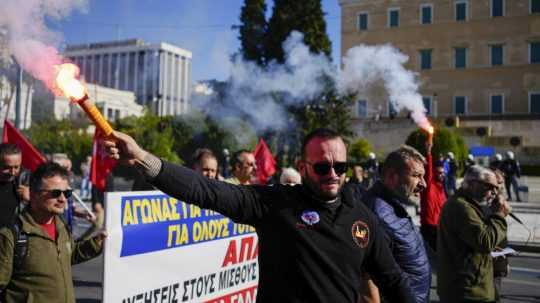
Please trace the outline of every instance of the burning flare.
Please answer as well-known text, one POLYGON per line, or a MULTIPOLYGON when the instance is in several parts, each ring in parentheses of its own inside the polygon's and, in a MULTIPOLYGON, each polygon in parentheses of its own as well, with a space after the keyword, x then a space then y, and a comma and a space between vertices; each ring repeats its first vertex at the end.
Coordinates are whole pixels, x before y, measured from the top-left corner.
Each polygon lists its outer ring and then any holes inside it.
POLYGON ((55 83, 57 87, 62 93, 65 97, 69 98, 74 101, 82 100, 86 95, 86 90, 80 81, 76 78, 79 74, 79 69, 76 65, 69 63, 64 64, 58 65, 55 66, 56 72, 56 76, 55 83))
POLYGON ((420 122, 422 123, 419 123, 419 127, 426 131, 428 135, 428 141, 432 146, 433 142, 433 137, 435 129, 434 128, 428 120, 427 118, 424 120, 420 122))
POLYGON ((57 88, 61 93, 72 101, 76 102, 86 113, 96 126, 105 136, 109 136, 113 131, 113 129, 97 108, 89 99, 86 89, 76 77, 79 75, 79 69, 75 64, 65 63, 67 64, 55 65, 56 73, 55 84, 57 88))

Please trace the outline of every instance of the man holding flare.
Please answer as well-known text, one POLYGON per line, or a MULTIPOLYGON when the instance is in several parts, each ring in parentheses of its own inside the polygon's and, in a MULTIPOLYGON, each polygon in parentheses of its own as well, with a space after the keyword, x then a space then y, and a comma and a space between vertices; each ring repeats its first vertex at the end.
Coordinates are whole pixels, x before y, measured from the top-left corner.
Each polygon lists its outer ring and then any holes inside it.
POLYGON ((392 302, 415 302, 407 277, 403 276, 385 242, 383 231, 379 229, 376 218, 354 196, 349 188, 343 186, 347 169, 346 147, 341 137, 333 131, 326 129, 319 129, 308 135, 303 142, 302 159, 299 163, 299 169, 304 181, 303 185, 287 186, 277 184, 273 186, 256 186, 234 185, 209 179, 187 168, 164 161, 144 150, 128 135, 115 131, 104 142, 111 156, 130 166, 136 166, 155 187, 176 198, 209 209, 217 211, 239 223, 255 226, 260 241, 258 302, 358 302, 363 268, 369 272, 379 287, 387 292, 392 302))

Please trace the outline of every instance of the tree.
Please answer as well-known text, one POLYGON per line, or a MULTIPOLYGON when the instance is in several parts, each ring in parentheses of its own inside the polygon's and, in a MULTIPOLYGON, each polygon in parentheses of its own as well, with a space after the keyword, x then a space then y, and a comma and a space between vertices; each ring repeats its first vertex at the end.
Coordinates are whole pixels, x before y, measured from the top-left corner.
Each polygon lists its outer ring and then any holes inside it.
MULTIPOLYGON (((298 104, 287 106, 281 95, 276 92, 274 96, 276 103, 281 104, 287 109, 288 115, 287 119, 293 123, 290 129, 276 131, 268 130, 259 134, 278 155, 278 162, 283 165, 292 165, 296 154, 300 153, 300 141, 302 136, 319 127, 326 127, 334 129, 346 137, 352 135, 351 124, 351 106, 353 102, 352 97, 338 98, 334 84, 329 75, 321 75, 320 82, 312 85, 323 85, 323 93, 310 100, 303 100, 302 104, 298 104)), ((293 30, 303 33, 303 41, 313 54, 325 54, 330 61, 331 44, 326 32, 326 25, 320 0, 309 0, 297 1, 275 0, 272 15, 267 25, 264 42, 264 49, 256 54, 264 54, 264 60, 260 60, 269 68, 269 64, 283 64, 286 57, 282 46, 293 30)), ((240 18, 245 26, 248 15, 253 20, 255 15, 257 24, 262 24, 261 1, 246 1, 240 18)), ((247 44, 249 49, 242 44, 242 53, 253 53, 252 44, 247 44)), ((244 43, 243 36, 242 30, 240 40, 244 43)))
POLYGON ((115 129, 128 134, 134 138, 143 148, 161 158, 174 163, 183 163, 182 159, 178 156, 174 147, 175 143, 173 131, 172 117, 159 117, 147 111, 142 117, 127 117, 115 122, 115 129))
POLYGON ((349 145, 349 161, 353 163, 360 163, 367 159, 368 158, 368 154, 372 151, 372 147, 368 141, 365 139, 361 138, 349 145))
POLYGON ((304 42, 310 49, 314 53, 323 53, 330 57, 331 51, 331 43, 326 31, 326 23, 324 19, 324 14, 320 0, 305 0, 299 1, 279 0, 275 0, 273 12, 269 22, 265 42, 266 63, 270 62, 271 60, 275 60, 279 63, 283 63, 285 58, 282 46, 283 42, 287 39, 291 32, 295 30, 304 34, 304 42))
POLYGON ((92 149, 92 135, 86 132, 88 125, 77 125, 68 120, 57 121, 55 120, 49 120, 33 124, 25 133, 33 145, 44 154, 65 153, 72 160, 74 172, 78 172, 81 162, 85 161, 87 156, 91 155, 92 149))
POLYGON ((266 15, 266 7, 265 0, 245 0, 244 5, 241 10, 241 15, 240 17, 241 25, 237 27, 239 29, 241 46, 240 52, 244 60, 256 62, 259 66, 265 64, 264 43, 267 28, 266 15))

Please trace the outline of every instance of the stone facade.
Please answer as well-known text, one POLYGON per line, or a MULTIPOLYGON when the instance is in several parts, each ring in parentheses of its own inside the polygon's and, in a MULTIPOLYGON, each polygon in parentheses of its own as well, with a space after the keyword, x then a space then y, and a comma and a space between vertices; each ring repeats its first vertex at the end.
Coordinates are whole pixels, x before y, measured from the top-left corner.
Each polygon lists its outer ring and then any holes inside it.
MULTIPOLYGON (((398 48, 410 58, 405 67, 418 73, 421 84, 420 92, 431 110, 430 116, 442 119, 459 116, 463 117, 460 127, 486 127, 491 130, 487 137, 466 136, 467 143, 492 145, 497 149, 505 150, 510 148, 508 137, 518 136, 523 144, 516 151, 536 149, 540 146, 537 136, 540 126, 540 61, 536 56, 540 50, 540 17, 536 0, 340 0, 342 11, 341 48, 344 55, 348 49, 360 44, 372 45, 389 43, 398 48), (457 68, 455 63, 463 63, 464 67, 457 68)), ((364 118, 369 120, 379 113, 383 118, 387 114, 387 100, 367 100, 367 114, 364 118)), ((383 119, 378 122, 396 126, 386 130, 387 135, 394 132, 399 139, 404 129, 397 129, 400 122, 383 119)), ((376 141, 368 131, 370 123, 357 123, 358 132, 376 141)), ((381 149, 390 150, 389 144, 398 145, 395 141, 382 140, 381 149)), ((401 113, 402 118, 408 113, 401 113)))

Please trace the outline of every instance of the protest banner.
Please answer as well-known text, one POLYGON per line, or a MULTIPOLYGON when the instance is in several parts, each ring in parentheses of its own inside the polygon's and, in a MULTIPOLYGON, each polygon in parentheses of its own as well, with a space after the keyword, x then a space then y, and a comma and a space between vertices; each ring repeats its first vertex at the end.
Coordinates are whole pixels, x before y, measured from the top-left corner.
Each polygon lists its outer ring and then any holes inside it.
POLYGON ((154 303, 199 302, 226 303, 233 302, 255 302, 258 279, 258 242, 254 229, 250 226, 235 224, 229 219, 216 212, 201 209, 174 199, 158 191, 148 192, 118 192, 106 193, 106 225, 109 235, 105 245, 103 303, 135 303, 150 302, 154 303))

